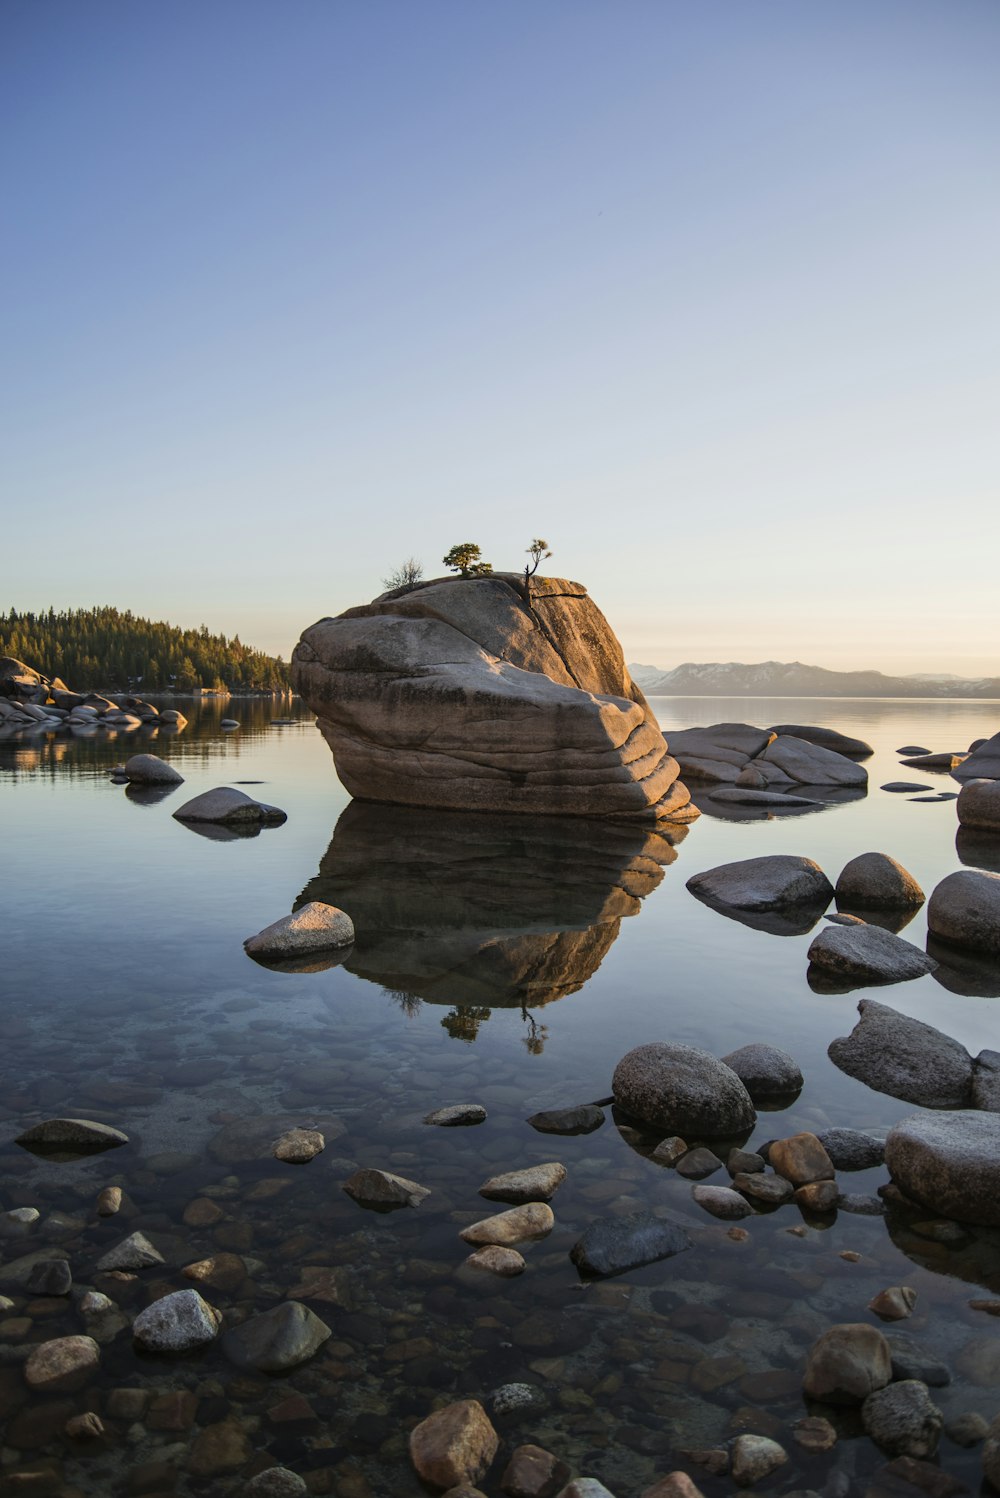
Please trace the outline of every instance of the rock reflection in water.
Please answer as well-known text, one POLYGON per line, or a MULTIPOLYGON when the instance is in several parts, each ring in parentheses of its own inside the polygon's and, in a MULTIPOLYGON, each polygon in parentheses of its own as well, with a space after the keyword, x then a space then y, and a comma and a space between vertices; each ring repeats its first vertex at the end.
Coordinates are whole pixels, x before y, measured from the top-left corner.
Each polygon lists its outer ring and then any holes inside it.
POLYGON ((687 829, 679 825, 659 830, 572 818, 540 818, 405 808, 354 801, 342 813, 318 873, 300 894, 295 907, 315 899, 343 907, 352 917, 357 939, 345 967, 387 991, 406 1009, 421 1000, 455 1007, 445 1026, 457 1037, 471 1040, 491 1008, 536 1008, 579 990, 594 973, 617 937, 621 918, 638 913, 642 899, 658 886, 687 829))

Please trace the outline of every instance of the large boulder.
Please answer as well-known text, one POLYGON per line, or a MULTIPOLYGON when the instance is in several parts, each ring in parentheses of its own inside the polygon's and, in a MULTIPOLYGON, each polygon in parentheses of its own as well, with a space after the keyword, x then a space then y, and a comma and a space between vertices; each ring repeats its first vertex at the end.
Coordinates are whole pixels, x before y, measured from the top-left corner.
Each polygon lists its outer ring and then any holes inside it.
POLYGON ((750 911, 767 912, 802 905, 828 904, 834 889, 818 864, 809 858, 792 855, 767 855, 725 864, 691 876, 685 886, 704 902, 750 911))
POLYGON ((233 787, 222 786, 213 788, 195 797, 172 814, 179 821, 229 824, 258 823, 277 825, 288 819, 286 813, 276 807, 256 801, 245 793, 233 787))
POLYGON ((918 883, 906 869, 889 855, 879 852, 868 852, 855 857, 844 866, 835 887, 838 906, 850 908, 907 908, 922 905, 925 897, 918 883))
POLYGON ((529 590, 517 574, 499 574, 488 577, 440 579, 394 591, 307 628, 292 657, 293 682, 313 712, 333 753, 339 777, 351 794, 367 800, 448 808, 642 819, 689 819, 696 815, 653 714, 629 674, 617 639, 581 584, 559 579, 532 579, 529 590))
POLYGON ((685 779, 698 781, 735 783, 748 762, 766 747, 772 736, 768 731, 738 723, 721 723, 671 733, 670 750, 679 763, 685 779))
POLYGON ((1000 954, 1000 875, 971 869, 965 869, 947 876, 936 886, 928 903, 927 915, 929 933, 941 941, 993 954, 1000 954))
POLYGON ((612 1090, 616 1101, 628 1114, 650 1127, 687 1137, 722 1137, 740 1135, 751 1129, 757 1116, 747 1088, 733 1070, 708 1052, 681 1043, 653 1042, 634 1048, 620 1060, 613 1073, 612 1090))
POLYGON ((891 1129, 887 1138, 885 1159, 892 1178, 905 1194, 937 1214, 991 1227, 1000 1227, 1000 1113, 972 1111, 958 1111, 938 1114, 917 1113, 903 1118, 891 1129))
POLYGON ((778 767, 791 780, 799 784, 862 787, 867 786, 868 776, 865 768, 852 759, 823 746, 788 735, 778 735, 758 758, 778 767))
POLYGON ((955 778, 963 782, 979 778, 995 780, 1000 779, 1000 731, 983 742, 960 763, 953 768, 952 773, 955 778))
POLYGON ((812 966, 852 984, 885 984, 910 980, 933 972, 939 964, 921 949, 879 926, 860 923, 847 925, 832 925, 821 930, 811 943, 807 955, 812 966))
POLYGON ((841 755, 853 758, 865 758, 874 753, 873 747, 865 741, 844 734, 837 730, 821 726, 807 725, 784 724, 771 726, 770 733, 776 737, 792 737, 828 749, 841 755))
POLYGON ((836 1066, 875 1090, 929 1108, 961 1108, 969 1105, 973 1071, 972 1057, 960 1043, 935 1028, 874 1001, 863 999, 858 1003, 860 1018, 850 1035, 833 1040, 827 1052, 836 1066))
POLYGON ((957 811, 959 822, 962 826, 993 832, 1000 832, 1000 779, 982 778, 965 782, 957 798, 957 811))

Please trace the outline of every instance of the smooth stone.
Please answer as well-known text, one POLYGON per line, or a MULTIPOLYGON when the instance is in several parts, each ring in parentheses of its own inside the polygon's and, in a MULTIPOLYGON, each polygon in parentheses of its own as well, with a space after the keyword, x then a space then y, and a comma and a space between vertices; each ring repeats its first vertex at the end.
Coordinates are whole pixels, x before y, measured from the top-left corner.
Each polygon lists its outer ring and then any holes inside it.
POLYGON ((590 1477, 580 1477, 572 1480, 558 1492, 555 1498, 615 1498, 614 1494, 598 1479, 590 1477))
POLYGON ((96 1208, 98 1215, 103 1217, 116 1215, 121 1208, 123 1200, 123 1192, 120 1186, 108 1186, 101 1190, 96 1201, 96 1208))
POLYGON ((839 905, 880 908, 908 908, 924 903, 924 893, 915 879, 897 860, 882 852, 867 852, 852 859, 844 867, 835 885, 835 893, 839 905))
POLYGON ((794 1191, 793 1184, 778 1174, 738 1172, 733 1178, 733 1187, 744 1196, 766 1205, 780 1205, 792 1198, 794 1191))
POLYGON ((9 1239, 20 1239, 29 1235, 33 1227, 40 1220, 40 1213, 35 1207, 14 1208, 0 1215, 0 1238, 9 1239))
POLYGON ((45 1247, 1 1264, 0 1265, 0 1282, 21 1289, 25 1289, 36 1264, 60 1258, 67 1259, 68 1257, 64 1250, 45 1247))
POLYGON ((698 1147, 684 1154, 676 1163, 677 1174, 687 1179, 700 1180, 722 1168, 722 1162, 708 1147, 698 1147))
POLYGON ((641 1212, 622 1217, 607 1217, 591 1224, 570 1251, 570 1258, 582 1275, 594 1277, 615 1275, 681 1253, 692 1246, 692 1241, 685 1229, 641 1212))
POLYGON ((765 1169, 765 1160, 762 1154, 741 1149, 735 1148, 730 1151, 726 1162, 727 1170, 731 1177, 741 1174, 762 1173, 765 1169))
MULTIPOLYGON (((301 1117, 287 1114, 258 1114, 238 1119, 226 1125, 209 1141, 208 1152, 216 1162, 230 1167, 243 1165, 257 1161, 269 1162, 273 1157, 273 1147, 275 1139, 291 1129, 301 1127, 301 1117)), ((310 1126, 321 1132, 327 1143, 337 1140, 347 1131, 343 1120, 333 1113, 310 1117, 310 1126)))
POLYGON ((758 1042, 745 1045, 721 1058, 723 1063, 736 1073, 753 1101, 795 1093, 802 1089, 804 1079, 798 1064, 787 1052, 768 1044, 758 1042))
POLYGON ((612 1090, 617 1102, 628 1114, 647 1125, 680 1133, 715 1137, 740 1134, 752 1128, 757 1116, 748 1092, 736 1074, 710 1053, 691 1046, 660 1041, 635 1047, 618 1062, 613 1075, 612 1090))
POLYGON ((902 982, 923 976, 936 970, 938 963, 919 948, 876 924, 828 925, 818 933, 808 948, 807 957, 810 962, 823 971, 845 979, 865 984, 902 982))
POLYGON ((569 1135, 586 1134, 594 1131, 605 1122, 605 1115, 602 1107, 591 1104, 566 1109, 546 1110, 536 1113, 527 1119, 528 1124, 540 1132, 569 1135))
POLYGON ((550 1200, 567 1176, 566 1167, 557 1161, 542 1164, 493 1176, 487 1179, 479 1188, 479 1194, 489 1200, 504 1201, 516 1204, 550 1200))
POLYGON ((15 1143, 30 1148, 74 1148, 90 1150, 101 1150, 118 1147, 128 1143, 128 1136, 120 1130, 92 1120, 72 1118, 59 1118, 46 1120, 31 1127, 16 1138, 15 1143))
POLYGON ((287 814, 276 807, 261 803, 234 787, 216 787, 204 792, 190 800, 172 814, 174 819, 184 822, 200 822, 224 824, 262 824, 277 825, 287 820, 287 814))
POLYGON ((927 1385, 945 1388, 951 1381, 951 1374, 946 1364, 928 1352, 916 1338, 899 1331, 894 1331, 886 1334, 892 1354, 893 1381, 918 1380, 927 1385))
POLYGON ((499 1386, 488 1395, 489 1412, 498 1418, 530 1410, 537 1411, 545 1407, 547 1399, 543 1391, 537 1385, 520 1382, 514 1382, 499 1386))
POLYGON ((733 1442, 730 1453, 730 1473, 737 1486, 749 1486, 769 1476, 790 1460, 788 1454, 779 1443, 766 1436, 754 1434, 740 1434, 733 1442))
POLYGON ((827 1049, 831 1060, 845 1073, 862 1081, 875 1090, 929 1108, 961 1108, 969 1102, 973 1067, 971 1055, 957 1041, 933 1027, 868 998, 858 1002, 859 1020, 849 1036, 836 1038, 827 1049))
POLYGON ((969 1448, 979 1444, 988 1436, 989 1424, 980 1413, 970 1411, 958 1415, 945 1423, 945 1434, 949 1440, 962 1447, 969 1448))
POLYGON ((96 1374, 100 1365, 100 1350, 97 1343, 90 1336, 72 1335, 43 1342, 33 1348, 24 1365, 24 1378, 29 1387, 40 1393, 73 1392, 85 1386, 96 1374))
POLYGON ((941 941, 994 955, 1000 953, 1000 874, 964 869, 947 876, 935 887, 928 903, 927 916, 929 933, 941 941))
POLYGON ((893 1180, 908 1197, 950 1218, 1000 1228, 1000 1114, 972 1111, 911 1114, 894 1125, 887 1138, 885 1161, 893 1180))
POLYGON ((302 1477, 287 1468, 281 1466, 268 1468, 247 1480, 242 1489, 243 1498, 298 1498, 309 1491, 307 1485, 302 1477))
POLYGON ((161 785, 173 785, 183 783, 184 777, 172 766, 157 756, 145 752, 130 757, 125 763, 124 772, 131 783, 161 785))
POLYGON ((225 1292, 235 1291, 243 1284, 247 1277, 247 1267, 243 1257, 234 1253, 221 1251, 213 1256, 186 1265, 183 1269, 185 1277, 225 1292))
POLYGON ((487 1117, 487 1109, 479 1104, 457 1104, 440 1108, 429 1113, 422 1119, 425 1124, 446 1127, 455 1127, 476 1125, 485 1121, 487 1117))
POLYGON ((692 1186, 692 1196, 696 1203, 712 1215, 723 1220, 736 1220, 752 1214, 752 1208, 742 1195, 732 1188, 700 1184, 692 1186))
POLYGON ((311 953, 348 946, 355 941, 355 933, 353 923, 348 915, 338 907, 312 900, 289 915, 279 919, 244 941, 244 948, 251 956, 273 959, 289 958, 311 953))
POLYGON ((344 1191, 361 1205, 377 1207, 415 1207, 430 1194, 430 1190, 409 1179, 393 1173, 373 1168, 363 1168, 356 1171, 343 1186, 344 1191))
POLYGON ((833 751, 846 757, 867 757, 874 753, 873 747, 865 741, 830 728, 816 725, 802 725, 786 724, 772 726, 769 732, 777 737, 792 737, 833 751))
POLYGON ((486 1271, 505 1278, 514 1277, 523 1273, 526 1267, 526 1261, 517 1250, 497 1244, 489 1244, 476 1250, 466 1258, 465 1264, 472 1269, 486 1271))
POLYGON ((791 855, 768 855, 724 864, 694 875, 686 881, 686 887, 703 900, 749 911, 774 911, 799 904, 826 903, 833 895, 833 887, 821 868, 812 859, 791 855))
POLYGON ((892 1321, 904 1319, 910 1316, 917 1299, 917 1291, 909 1286, 894 1286, 880 1292, 869 1302, 868 1309, 884 1320, 892 1321))
POLYGON ((880 1165, 884 1160, 886 1143, 883 1139, 858 1130, 844 1127, 819 1131, 817 1137, 825 1149, 836 1170, 855 1171, 871 1168, 880 1165))
POLYGON ((971 1103, 974 1108, 985 1111, 1000 1112, 1000 1052, 989 1050, 982 1050, 974 1060, 971 1088, 971 1103))
POLYGON ((409 1454, 416 1472, 422 1480, 439 1489, 475 1484, 487 1473, 499 1446, 499 1438, 482 1406, 477 1400, 467 1399, 450 1404, 434 1412, 414 1428, 409 1434, 409 1454))
POLYGON ((289 1163, 308 1163, 325 1149, 325 1140, 323 1134, 316 1130, 297 1128, 288 1131, 275 1140, 273 1150, 274 1158, 289 1163))
POLYGON ((890 1346, 884 1335, 875 1328, 863 1323, 847 1323, 834 1326, 823 1333, 809 1351, 803 1384, 805 1396, 823 1403, 839 1405, 860 1405, 872 1393, 888 1384, 892 1376, 892 1368, 890 1346))
POLYGON ((954 770, 962 764, 967 756, 946 752, 934 752, 921 755, 901 758, 901 763, 909 767, 940 770, 954 770))
POLYGON ((703 1493, 686 1473, 679 1470, 666 1475, 641 1493, 640 1498, 704 1498, 703 1493))
POLYGON ((792 735, 780 735, 773 739, 758 757, 758 761, 778 768, 795 783, 812 786, 866 787, 868 782, 867 770, 853 760, 834 750, 792 735))
POLYGON ((652 1152, 652 1158, 667 1166, 672 1166, 688 1152, 689 1148, 686 1142, 679 1136, 673 1135, 661 1141, 652 1152))
POLYGON ((465 1242, 479 1246, 494 1244, 507 1247, 526 1241, 546 1236, 553 1228, 555 1219, 551 1209, 547 1204, 539 1202, 529 1202, 472 1224, 462 1230, 460 1236, 465 1242))
POLYGON ((897 748, 895 752, 899 755, 925 755, 932 752, 926 746, 908 745, 897 748))
POLYGON ((959 823, 963 826, 994 832, 1000 831, 1000 779, 977 779, 965 782, 957 798, 957 812, 959 823))
POLYGON ((239 1368, 267 1372, 280 1372, 305 1362, 332 1336, 331 1328, 300 1301, 284 1302, 248 1319, 225 1333, 222 1344, 227 1357, 239 1368))
POLYGON ((115 1270, 135 1270, 166 1262, 164 1258, 144 1234, 137 1231, 109 1250, 98 1260, 96 1267, 98 1271, 104 1272, 115 1270))
POLYGON ((105 1434, 105 1427, 99 1416, 91 1410, 73 1417, 66 1422, 65 1433, 71 1440, 88 1440, 95 1439, 105 1434))
POLYGON ((768 1160, 774 1171, 797 1187, 820 1181, 832 1180, 835 1174, 833 1164, 817 1137, 808 1131, 774 1141, 770 1145, 768 1160))
POLYGON ((723 785, 713 789, 711 794, 713 802, 753 806, 799 809, 822 804, 814 799, 789 793, 736 784, 738 785, 723 785))
POLYGON ((572 1475, 570 1467, 551 1453, 536 1445, 526 1444, 515 1448, 500 1480, 500 1489, 511 1498, 548 1498, 562 1487, 572 1475))
POLYGON ((880 1448, 894 1456, 907 1456, 922 1460, 932 1457, 937 1449, 944 1423, 941 1411, 932 1403, 926 1385, 916 1380, 904 1380, 872 1392, 863 1402, 861 1413, 865 1431, 880 1448))
POLYGON ((192 1288, 173 1292, 153 1302, 137 1315, 132 1326, 133 1338, 148 1351, 167 1354, 181 1354, 210 1343, 217 1337, 222 1320, 222 1313, 205 1301, 197 1291, 192 1288))

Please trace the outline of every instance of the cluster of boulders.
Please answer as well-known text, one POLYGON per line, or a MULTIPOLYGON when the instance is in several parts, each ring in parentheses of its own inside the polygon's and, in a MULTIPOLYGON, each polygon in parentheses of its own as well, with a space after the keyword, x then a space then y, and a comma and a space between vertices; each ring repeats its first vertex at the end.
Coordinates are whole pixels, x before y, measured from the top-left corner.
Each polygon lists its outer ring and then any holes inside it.
POLYGON ((129 732, 152 726, 176 732, 184 728, 188 721, 178 709, 161 709, 135 695, 125 695, 118 702, 95 692, 75 693, 59 678, 50 679, 12 657, 0 658, 0 733, 49 732, 67 729, 79 734, 97 730, 129 732))
POLYGON ((713 803, 794 809, 807 805, 831 790, 862 792, 869 782, 866 769, 858 761, 874 752, 869 744, 823 727, 789 724, 764 729, 741 723, 720 723, 673 732, 669 737, 669 747, 686 782, 707 793, 713 803), (820 793, 818 797, 802 790, 806 786, 820 793))

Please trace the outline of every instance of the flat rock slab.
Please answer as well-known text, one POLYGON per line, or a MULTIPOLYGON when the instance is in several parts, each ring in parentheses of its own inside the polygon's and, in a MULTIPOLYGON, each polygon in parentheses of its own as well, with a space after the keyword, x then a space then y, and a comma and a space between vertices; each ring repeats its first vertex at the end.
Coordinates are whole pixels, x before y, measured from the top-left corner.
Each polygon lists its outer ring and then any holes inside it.
POLYGON ((766 912, 802 904, 826 903, 833 895, 833 887, 821 868, 812 859, 791 855, 770 855, 725 864, 694 875, 687 880, 686 887, 701 900, 744 910, 766 912))
POLYGON ((711 793, 713 801, 725 804, 731 804, 779 808, 783 806, 795 809, 799 809, 822 804, 814 799, 789 793, 734 785, 724 785, 713 789, 711 793))
POLYGON ((278 825, 287 820, 287 814, 279 808, 255 800, 242 791, 232 787, 217 787, 204 792, 190 800, 172 814, 175 819, 186 822, 204 822, 228 824, 251 823, 278 825))
POLYGON ((299 957, 311 953, 344 947, 353 943, 355 936, 353 923, 348 915, 337 907, 313 900, 291 914, 276 921, 244 941, 244 948, 249 955, 270 960, 299 957))
POLYGON ((497 1245, 507 1247, 547 1236, 552 1230, 555 1220, 551 1209, 546 1203, 530 1202, 473 1223, 461 1231, 460 1236, 464 1241, 474 1245, 497 1245))
POLYGON ((301 1302, 296 1300, 283 1303, 242 1323, 225 1334, 222 1345, 227 1357, 240 1368, 268 1372, 280 1372, 298 1365, 310 1358, 332 1335, 330 1327, 301 1302))
POLYGON ((527 1123, 539 1132, 566 1135, 590 1134, 605 1123, 604 1109, 594 1103, 570 1108, 540 1111, 527 1119, 527 1123))
POLYGON ((994 955, 1000 955, 1000 874, 967 869, 947 876, 937 885, 931 896, 927 909, 928 929, 932 936, 947 943, 994 955))
POLYGON ((863 999, 858 1004, 860 1019, 849 1036, 835 1039, 827 1049, 831 1060, 843 1071, 877 1091, 931 1108, 963 1108, 970 1101, 973 1070, 972 1056, 957 1041, 931 1026, 874 1001, 863 999))
POLYGON ((58 1118, 42 1121, 17 1136, 16 1143, 37 1153, 67 1149, 80 1152, 99 1151, 118 1147, 129 1142, 128 1137, 124 1132, 97 1121, 75 1118, 58 1118))
POLYGON ((917 1113, 902 1119, 890 1130, 886 1143, 886 1164, 894 1181, 908 1196, 944 1216, 992 1227, 1000 1227, 1000 1114, 975 1110, 935 1114, 917 1113))
POLYGON ((827 727, 812 725, 785 724, 772 726, 769 732, 776 737, 790 737, 825 748, 844 756, 858 758, 867 757, 874 753, 873 747, 867 742, 827 727))
POLYGON ((964 763, 965 755, 943 752, 904 757, 900 762, 908 767, 940 770, 953 770, 964 763))
POLYGON ((793 736, 777 736, 767 747, 758 758, 778 768, 794 782, 805 785, 859 787, 867 787, 868 777, 866 769, 854 760, 832 750, 793 736))
POLYGON ((571 1259, 581 1274, 588 1277, 608 1277, 673 1256, 690 1248, 693 1241, 684 1229, 672 1223, 662 1221, 646 1213, 637 1213, 623 1217, 600 1219, 588 1228, 570 1251, 571 1259))
POLYGON ((968 754, 955 771, 955 778, 963 781, 981 778, 995 780, 1000 778, 1000 732, 984 741, 968 754))
POLYGON ((504 1201, 516 1204, 549 1201, 566 1178, 567 1172, 565 1166, 558 1162, 548 1162, 530 1167, 504 1173, 488 1178, 479 1189, 479 1194, 489 1200, 504 1201))
POLYGON ((932 787, 924 783, 894 781, 885 784, 880 787, 883 791, 900 794, 907 793, 914 793, 932 790, 932 787))
POLYGON ((809 962, 828 973, 863 984, 886 984, 911 980, 933 972, 938 966, 936 961, 914 945, 876 925, 863 924, 833 925, 824 928, 812 941, 807 954, 809 962))

